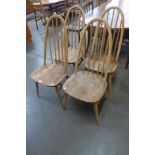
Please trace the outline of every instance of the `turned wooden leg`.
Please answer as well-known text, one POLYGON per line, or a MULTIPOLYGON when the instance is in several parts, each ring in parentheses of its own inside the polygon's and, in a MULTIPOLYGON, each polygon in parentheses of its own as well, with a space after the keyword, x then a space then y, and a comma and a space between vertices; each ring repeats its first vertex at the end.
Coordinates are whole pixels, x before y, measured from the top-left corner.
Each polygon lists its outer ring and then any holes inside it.
POLYGON ((78 35, 79 41, 80 43, 80 31, 78 31, 78 35))
POLYGON ((73 65, 74 73, 75 71, 75 63, 71 64, 73 65))
POLYGON ((37 19, 35 17, 35 20, 37 31, 38 29, 37 19))
POLYGON ((38 82, 35 82, 36 88, 37 96, 39 96, 39 89, 38 82))
POLYGON ((56 86, 55 89, 58 99, 59 100, 62 107, 63 107, 62 99, 60 93, 60 88, 59 90, 58 86, 56 86))
POLYGON ((105 97, 108 98, 109 98, 109 96, 107 90, 105 92, 105 97))
POLYGON ((108 76, 108 86, 109 96, 113 95, 112 94, 112 74, 109 73, 108 76))
POLYGON ((97 103, 93 103, 93 106, 96 119, 98 125, 99 123, 99 117, 98 104, 100 102, 95 102, 97 103))
POLYGON ((68 94, 66 92, 64 98, 63 108, 65 111, 67 103, 68 99, 68 94))

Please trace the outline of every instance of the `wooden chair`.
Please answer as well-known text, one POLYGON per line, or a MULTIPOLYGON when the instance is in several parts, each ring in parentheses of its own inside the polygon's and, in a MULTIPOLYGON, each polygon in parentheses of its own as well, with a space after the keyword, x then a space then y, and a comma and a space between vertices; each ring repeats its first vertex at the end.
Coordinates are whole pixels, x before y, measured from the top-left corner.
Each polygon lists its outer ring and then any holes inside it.
POLYGON ((124 16, 123 12, 120 8, 116 6, 111 6, 113 7, 110 7, 104 12, 103 17, 109 24, 111 26, 112 30, 112 40, 113 38, 112 54, 110 64, 108 77, 108 81, 109 92, 111 96, 112 88, 112 76, 115 75, 116 71, 118 67, 119 61, 119 57, 121 49, 122 41, 123 41, 124 29, 124 16))
POLYGON ((66 53, 67 46, 67 42, 65 42, 66 34, 66 27, 64 19, 61 16, 54 14, 49 19, 47 23, 46 28, 44 40, 44 65, 32 72, 31 76, 33 80, 34 80, 36 85, 37 94, 39 97, 39 89, 38 84, 39 84, 50 87, 55 87, 56 92, 59 99, 60 99, 61 102, 62 100, 60 93, 61 87, 63 82, 67 77, 68 79, 67 60, 67 51, 66 53), (47 50, 50 54, 50 58, 51 58, 50 62, 47 63, 46 61, 47 50), (57 59, 60 60, 60 56, 63 60, 63 62, 55 60, 57 59), (58 24, 59 22, 59 26, 58 24))
POLYGON ((46 7, 46 10, 42 4, 41 0, 31 0, 32 5, 34 13, 34 18, 36 23, 36 27, 38 31, 38 26, 37 22, 40 20, 42 20, 43 25, 44 24, 48 23, 47 22, 46 18, 51 16, 53 13, 48 11, 46 7))
POLYGON ((89 0, 91 1, 88 1, 83 4, 82 5, 83 8, 85 12, 85 16, 89 15, 93 13, 94 5, 93 4, 93 0, 89 0))
MULTIPOLYGON (((96 18, 96 19, 91 20, 84 29, 82 35, 79 45, 78 49, 78 53, 77 60, 85 53, 86 47, 85 41, 86 39, 87 31, 88 27, 95 28, 95 32, 92 37, 91 42, 91 49, 87 55, 88 61, 88 67, 84 72, 83 68, 82 71, 77 71, 78 66, 78 62, 76 62, 75 73, 65 82, 63 86, 63 90, 65 91, 64 108, 65 109, 67 102, 67 96, 69 95, 75 98, 93 105, 97 123, 99 123, 99 119, 98 106, 103 95, 104 95, 107 85, 107 81, 108 71, 110 60, 112 44, 112 36, 110 27, 104 20, 100 18, 96 18), (93 68, 96 67, 98 68, 97 72, 96 72, 89 67, 91 67, 89 64, 90 60, 91 61, 93 62, 93 68), (104 68, 105 73, 101 72, 100 72, 99 68, 104 68), (96 27, 93 26, 96 21, 98 26, 96 27), (104 53, 104 56, 101 60, 101 55, 103 55, 104 53), (99 40, 98 38, 100 38, 100 42, 99 40)), ((84 68, 85 63, 82 63, 84 68)))
MULTIPOLYGON (((111 7, 106 10, 103 15, 103 20, 104 18, 111 27, 112 29, 112 36, 113 42, 112 49, 112 53, 110 61, 110 64, 108 72, 108 86, 109 94, 111 97, 112 87, 112 77, 116 72, 119 62, 119 56, 121 48, 122 41, 124 32, 124 16, 122 10, 118 7, 114 7, 116 6, 112 7, 111 7)), ((91 69, 97 71, 98 69, 97 67, 93 68, 93 63, 90 62, 91 69)), ((86 64, 85 62, 85 68, 89 67, 88 66, 87 62, 86 64)), ((98 70, 101 72, 102 72, 102 70, 98 70)), ((100 56, 103 57, 104 57, 104 55, 100 56)), ((84 60, 87 61, 87 58, 84 60)))
MULTIPOLYGON (((77 60, 76 57, 77 59, 77 51, 80 40, 81 33, 85 25, 85 18, 84 11, 81 6, 77 5, 72 6, 68 11, 65 19, 66 22, 67 32, 69 42, 68 53, 68 64, 72 64, 75 69, 75 64, 77 60)), ((82 58, 79 58, 78 62, 80 63, 82 60, 82 58)))

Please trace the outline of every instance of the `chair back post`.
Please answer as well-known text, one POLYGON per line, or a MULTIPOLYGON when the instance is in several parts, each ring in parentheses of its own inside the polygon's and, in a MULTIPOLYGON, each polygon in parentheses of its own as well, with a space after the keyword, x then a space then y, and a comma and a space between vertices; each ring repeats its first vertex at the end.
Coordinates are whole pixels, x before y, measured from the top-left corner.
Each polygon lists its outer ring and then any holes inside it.
POLYGON ((49 41, 50 50, 51 58, 52 64, 53 62, 53 58, 55 63, 62 63, 64 66, 66 72, 68 72, 68 68, 67 63, 68 60, 67 51, 68 42, 66 40, 66 23, 62 17, 59 15, 55 14, 51 16, 50 17, 46 25, 44 40, 44 65, 46 65, 47 49, 47 41, 49 41), (50 38, 50 31, 49 26, 51 29, 52 33, 52 37, 54 44, 54 50, 52 50, 51 43, 52 42, 50 38), (60 20, 60 25, 59 23, 60 28, 58 27, 58 23, 60 20), (60 32, 57 31, 60 29, 60 32), (56 21, 54 24, 54 20, 56 21), (63 29, 63 33, 62 31, 63 29))
MULTIPOLYGON (((95 32, 94 34, 95 38, 92 42, 92 46, 90 54, 89 59, 88 61, 92 61, 90 60, 91 56, 94 58, 92 58, 94 62, 93 63, 95 66, 96 60, 99 60, 98 67, 97 76, 99 73, 99 67, 101 63, 103 64, 101 69, 102 69, 101 75, 103 75, 103 70, 104 68, 105 79, 107 79, 109 64, 110 64, 110 60, 112 47, 112 38, 111 29, 109 25, 104 19, 100 18, 96 18, 92 20, 85 26, 85 27, 83 31, 81 39, 79 44, 78 51, 78 55, 77 60, 78 60, 80 56, 84 49, 82 45, 83 45, 83 39, 85 42, 86 33, 90 26, 93 26, 94 23, 98 22, 97 26, 94 26, 95 32), (104 55, 105 53, 104 59, 101 59, 101 55, 102 55, 104 51, 104 55), (100 42, 97 37, 102 38, 100 42), (102 45, 105 44, 104 46, 102 45), (105 51, 103 50, 106 49, 105 51), (105 41, 106 40, 108 41, 105 41)), ((75 75, 77 75, 78 63, 76 63, 75 68, 75 75)), ((89 68, 90 67, 88 63, 88 70, 87 69, 88 73, 90 70, 92 73, 94 68, 89 68)))
POLYGON ((111 6, 113 7, 109 7, 104 13, 102 17, 102 18, 106 19, 106 20, 110 25, 112 29, 112 34, 113 44, 112 49, 113 53, 113 57, 114 57, 116 62, 118 62, 119 57, 121 49, 122 41, 123 41, 124 29, 124 16, 123 12, 120 8, 116 6, 111 6))
POLYGON ((74 48, 77 48, 78 46, 77 44, 80 40, 80 34, 85 25, 85 14, 83 8, 79 5, 74 5, 71 7, 70 8, 67 13, 65 20, 66 23, 68 36, 71 40, 71 42, 69 42, 70 46, 74 48), (70 35, 71 33, 71 37, 69 37, 69 32, 71 32, 70 35), (78 32, 78 36, 76 35, 78 32))

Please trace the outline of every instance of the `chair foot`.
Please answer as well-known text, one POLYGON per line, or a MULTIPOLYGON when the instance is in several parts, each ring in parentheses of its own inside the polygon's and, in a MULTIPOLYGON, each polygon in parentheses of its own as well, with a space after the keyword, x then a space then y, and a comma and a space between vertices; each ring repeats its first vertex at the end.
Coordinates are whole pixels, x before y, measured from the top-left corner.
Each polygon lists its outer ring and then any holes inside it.
POLYGON ((38 82, 35 82, 37 95, 39 98, 39 87, 38 82))
POLYGON ((97 103, 93 103, 93 106, 94 110, 97 123, 99 126, 99 115, 98 106, 99 102, 95 102, 97 103))

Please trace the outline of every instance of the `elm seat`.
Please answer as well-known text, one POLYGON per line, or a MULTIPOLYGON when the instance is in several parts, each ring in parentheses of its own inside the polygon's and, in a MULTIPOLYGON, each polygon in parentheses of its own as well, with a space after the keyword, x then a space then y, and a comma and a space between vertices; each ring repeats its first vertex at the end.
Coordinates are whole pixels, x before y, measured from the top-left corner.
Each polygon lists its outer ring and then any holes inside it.
MULTIPOLYGON (((92 70, 102 72, 106 71, 105 70, 105 64, 103 68, 103 61, 101 61, 103 59, 104 60, 103 56, 101 56, 101 60, 99 61, 100 60, 96 60, 94 65, 94 62, 93 58, 89 60, 89 59, 87 56, 86 58, 83 63, 84 63, 84 67, 87 68, 88 68, 88 63, 89 65, 89 69, 92 70), (99 69, 98 67, 99 65, 99 69)), ((115 72, 117 68, 119 63, 115 61, 115 58, 113 57, 111 57, 109 66, 108 73, 112 73, 115 72)), ((107 60, 107 57, 106 58, 107 60)), ((106 60, 105 61, 106 63, 106 60)))
POLYGON ((101 99, 105 92, 107 85, 107 83, 104 77, 100 76, 95 73, 84 71, 79 71, 81 72, 77 72, 77 76, 75 76, 75 73, 64 83, 63 88, 64 91, 71 96, 83 101, 91 103, 97 102, 101 99))
POLYGON ((31 76, 34 81, 43 85, 50 86, 57 86, 68 74, 65 72, 64 67, 62 64, 47 64, 44 66, 42 66, 37 69, 36 70, 32 72, 31 76))

